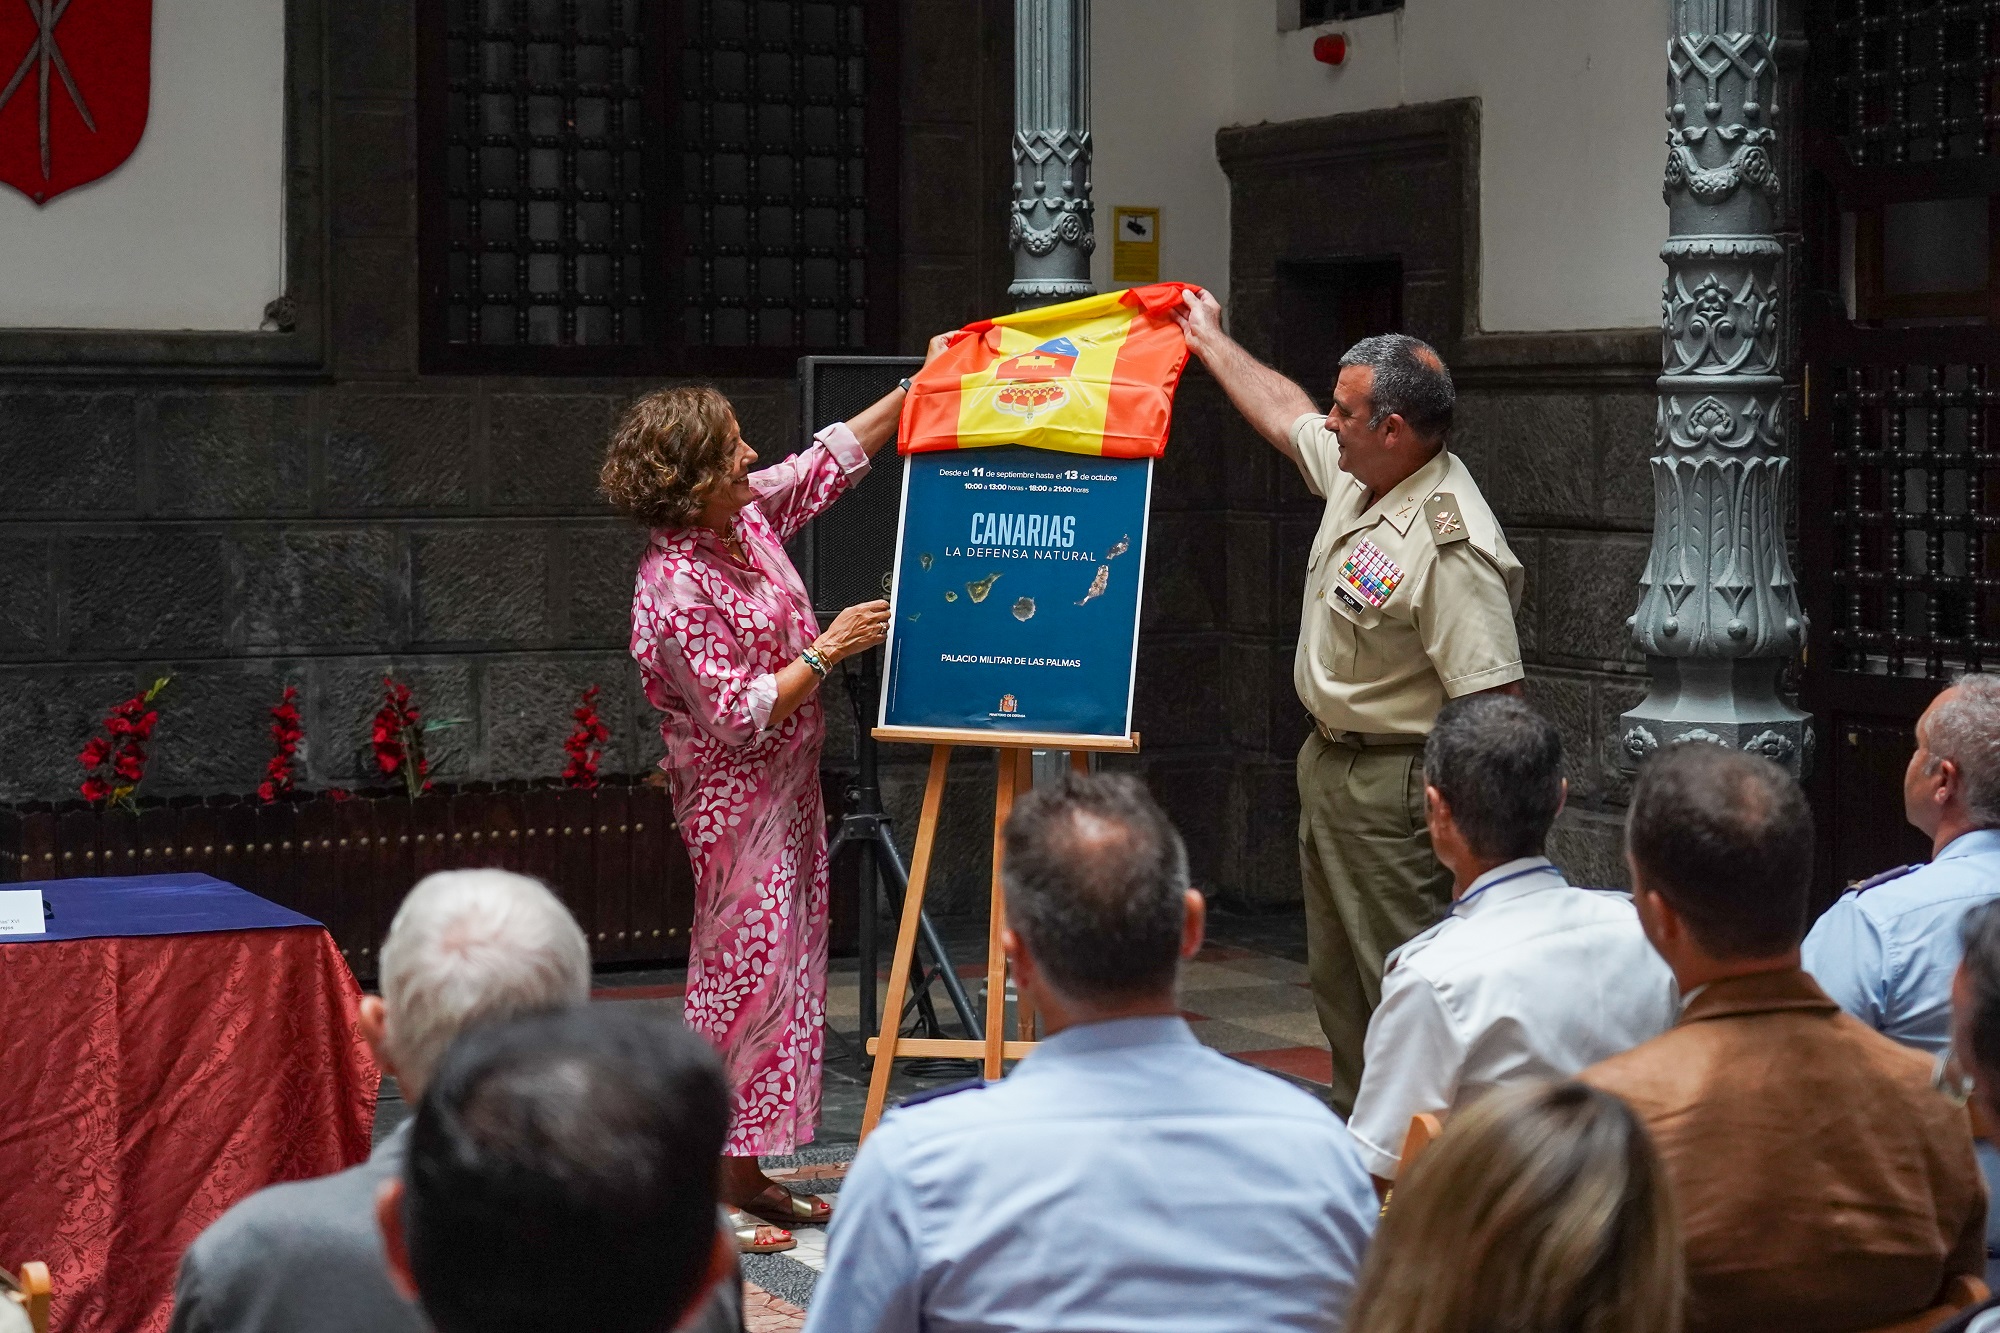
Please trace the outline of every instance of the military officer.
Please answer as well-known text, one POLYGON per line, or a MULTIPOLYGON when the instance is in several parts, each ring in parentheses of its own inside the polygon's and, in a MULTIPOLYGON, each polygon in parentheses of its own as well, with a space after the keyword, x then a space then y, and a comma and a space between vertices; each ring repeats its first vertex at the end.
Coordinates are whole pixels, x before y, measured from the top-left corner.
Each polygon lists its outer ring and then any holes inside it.
MULTIPOLYGON (((1935 1056, 1949 1050, 1953 979, 1963 955, 1959 924, 1970 910, 2000 895, 2000 675, 1974 673, 1961 676, 1941 690, 1915 724, 1915 749, 1904 774, 1907 821, 1932 840, 1933 860, 1873 877, 1845 893, 1814 924, 1803 943, 1803 966, 1846 1012, 1891 1038, 1935 1056)), ((1991 1159, 2000 1176, 2000 1152, 1991 1159)))
POLYGON ((1316 726, 1299 753, 1300 843, 1312 988, 1333 1059, 1332 1106, 1346 1117, 1360 1086, 1367 1021, 1379 1001, 1385 956, 1439 919, 1450 904, 1451 877, 1433 856, 1425 819, 1421 747, 1443 702, 1488 689, 1517 693, 1524 674, 1514 620, 1524 582, 1520 565, 1464 463, 1446 449, 1455 395, 1449 372, 1433 348, 1398 333, 1364 339, 1342 356, 1331 409, 1321 414, 1303 388, 1249 354, 1222 330, 1220 306, 1207 292, 1194 291, 1180 315, 1188 342, 1253 428, 1298 466, 1310 490, 1328 502, 1309 557, 1293 681, 1316 726))

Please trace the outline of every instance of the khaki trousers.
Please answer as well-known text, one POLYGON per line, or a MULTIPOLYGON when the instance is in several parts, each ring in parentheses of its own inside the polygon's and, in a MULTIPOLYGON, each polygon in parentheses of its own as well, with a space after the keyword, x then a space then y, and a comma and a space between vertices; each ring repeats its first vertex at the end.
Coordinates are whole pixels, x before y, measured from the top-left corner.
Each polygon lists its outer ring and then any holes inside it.
POLYGON ((1380 999, 1384 960, 1389 953, 1442 918, 1450 903, 1451 877, 1434 857, 1425 820, 1421 744, 1365 747, 1351 740, 1333 744, 1315 731, 1300 750, 1297 774, 1302 807, 1299 836, 1311 983, 1319 1020, 1332 1051, 1331 1106, 1344 1118, 1351 1115, 1361 1079, 1366 1026, 1380 999))

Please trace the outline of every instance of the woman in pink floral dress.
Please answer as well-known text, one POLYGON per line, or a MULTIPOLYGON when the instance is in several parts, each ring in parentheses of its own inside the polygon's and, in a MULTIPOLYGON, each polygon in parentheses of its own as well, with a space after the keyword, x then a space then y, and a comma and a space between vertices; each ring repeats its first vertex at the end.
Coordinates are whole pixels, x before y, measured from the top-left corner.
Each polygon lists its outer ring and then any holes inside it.
MULTIPOLYGON (((609 500, 652 530, 637 573, 630 645, 650 701, 661 713, 665 771, 698 888, 685 1003, 686 1022, 713 1042, 723 1057, 736 1100, 723 1168, 723 1192, 730 1205, 777 1223, 822 1222, 831 1211, 822 1199, 794 1196, 761 1173, 758 1155, 788 1153, 813 1137, 819 1111, 827 950, 828 865, 818 766, 825 725, 817 690, 831 664, 883 641, 889 608, 881 601, 848 608, 822 633, 784 543, 865 474, 871 455, 893 436, 905 392, 899 387, 852 420, 822 430, 800 454, 759 471, 726 398, 710 387, 659 390, 633 405, 613 435, 600 481, 609 500)), ((774 1227, 738 1230, 746 1249, 790 1248, 790 1237, 774 1227)))

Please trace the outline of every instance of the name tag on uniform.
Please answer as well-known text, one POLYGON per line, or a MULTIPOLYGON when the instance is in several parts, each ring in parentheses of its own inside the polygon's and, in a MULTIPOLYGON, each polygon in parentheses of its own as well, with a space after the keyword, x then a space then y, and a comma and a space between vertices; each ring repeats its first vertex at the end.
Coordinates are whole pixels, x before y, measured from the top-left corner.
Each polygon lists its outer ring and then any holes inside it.
POLYGON ((1404 578, 1404 571, 1369 539, 1362 539, 1351 552, 1339 571, 1339 580, 1370 607, 1378 609, 1386 603, 1404 578))

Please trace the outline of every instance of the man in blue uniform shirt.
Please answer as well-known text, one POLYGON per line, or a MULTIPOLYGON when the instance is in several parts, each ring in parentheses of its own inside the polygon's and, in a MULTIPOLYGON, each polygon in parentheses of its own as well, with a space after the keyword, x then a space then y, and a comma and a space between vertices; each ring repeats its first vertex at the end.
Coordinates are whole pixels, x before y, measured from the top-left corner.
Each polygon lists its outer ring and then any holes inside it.
POLYGON ((1201 947, 1205 904, 1190 886, 1183 842, 1141 784, 1128 776, 1066 776, 1025 796, 1008 823, 1005 842, 1006 948, 1021 995, 1043 1016, 1048 1039, 1005 1080, 893 1110, 862 1149, 843 1187, 825 1272, 815 1289, 806 1333, 1020 1329, 1158 1333, 1225 1328, 1321 1330, 1341 1325, 1378 1209, 1372 1187, 1348 1131, 1314 1096, 1199 1045, 1177 1011, 1177 965, 1201 947))
POLYGON ((1843 1009, 1883 1034, 1933 1055, 1949 1045, 1951 982, 1961 954, 1959 923, 1969 909, 2000 896, 2000 676, 1964 675, 1939 694, 1916 724, 1916 748, 1904 775, 1905 810, 1909 822, 1932 839, 1933 861, 1878 878, 1845 894, 1815 923, 1803 946, 1803 966, 1843 1009))
MULTIPOLYGON (((1941 691, 1915 725, 1916 748, 1904 776, 1907 821, 1932 839, 1933 861, 1875 877, 1843 895, 1815 924, 1803 944, 1803 966, 1845 1011, 1894 1040, 1938 1056, 1950 1045, 1952 982, 1962 955, 1960 923, 1971 909, 2000 897, 2000 675, 1966 674, 1941 691)), ((2000 1149, 1984 1137, 1974 1144, 1991 1201, 1987 1224, 1988 1283, 2000 1279, 2000 1149)))

